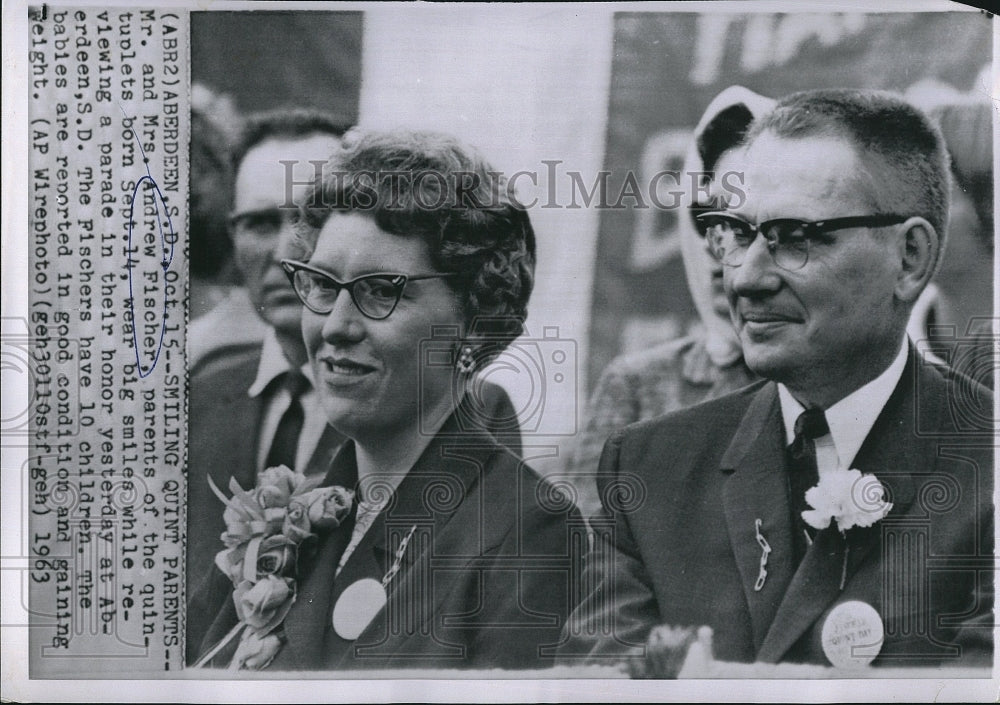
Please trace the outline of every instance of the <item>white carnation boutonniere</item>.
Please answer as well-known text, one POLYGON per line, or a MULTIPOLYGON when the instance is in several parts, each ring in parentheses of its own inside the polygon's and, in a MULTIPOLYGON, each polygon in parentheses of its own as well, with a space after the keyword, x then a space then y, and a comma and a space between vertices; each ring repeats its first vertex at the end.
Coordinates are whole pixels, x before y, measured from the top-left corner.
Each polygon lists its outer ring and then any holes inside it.
MULTIPOLYGON (((817 485, 806 491, 805 499, 811 508, 802 512, 802 519, 815 529, 823 530, 835 522, 842 536, 853 527, 870 527, 885 517, 894 505, 885 500, 885 488, 874 474, 863 474, 860 470, 839 468, 832 471, 823 473, 817 485)), ((841 579, 840 590, 844 587, 847 564, 847 548, 845 548, 844 565, 841 579)))
POLYGON ((234 584, 233 597, 239 622, 227 635, 196 663, 195 668, 208 662, 237 636, 241 639, 229 668, 254 670, 266 667, 280 650, 283 640, 279 629, 296 598, 299 554, 303 542, 315 536, 317 531, 337 528, 350 515, 355 493, 341 486, 316 487, 316 483, 282 465, 266 469, 259 477, 257 487, 249 491, 245 490, 232 478, 229 484, 231 496, 227 497, 208 479, 212 490, 225 505, 223 516, 227 528, 220 538, 227 548, 216 555, 215 564, 234 584))

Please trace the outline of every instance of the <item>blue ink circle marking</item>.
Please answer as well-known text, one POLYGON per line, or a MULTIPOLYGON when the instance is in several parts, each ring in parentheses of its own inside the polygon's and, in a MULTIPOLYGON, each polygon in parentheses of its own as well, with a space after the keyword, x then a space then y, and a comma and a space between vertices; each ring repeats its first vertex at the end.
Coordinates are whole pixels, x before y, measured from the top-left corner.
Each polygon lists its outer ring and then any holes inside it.
POLYGON ((150 364, 144 364, 139 351, 133 287, 133 269, 137 261, 131 260, 133 229, 136 224, 133 217, 136 197, 146 181, 154 191, 154 206, 156 210, 156 220, 164 259, 158 263, 164 274, 164 283, 166 283, 166 274, 173 260, 175 244, 178 238, 166 207, 166 199, 152 175, 148 165, 149 161, 134 130, 129 128, 143 156, 146 171, 146 175, 140 178, 133 189, 130 207, 128 227, 128 242, 126 262, 129 286, 129 309, 132 319, 133 348, 140 379, 149 376, 155 368, 161 352, 166 331, 167 307, 167 287, 163 286, 163 309, 158 343, 150 364), (165 206, 161 216, 160 205, 165 206), (168 229, 168 234, 164 235, 164 228, 168 229))

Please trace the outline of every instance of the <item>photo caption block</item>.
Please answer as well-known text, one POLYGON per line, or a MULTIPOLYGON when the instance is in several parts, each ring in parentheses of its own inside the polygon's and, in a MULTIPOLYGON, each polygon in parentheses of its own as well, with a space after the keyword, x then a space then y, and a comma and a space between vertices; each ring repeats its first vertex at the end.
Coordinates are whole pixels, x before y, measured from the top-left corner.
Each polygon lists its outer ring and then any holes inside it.
POLYGON ((184 621, 183 581, 185 470, 187 438, 185 340, 187 276, 187 199, 189 123, 188 13, 149 9, 40 6, 29 9, 29 344, 33 373, 30 403, 30 451, 27 469, 29 638, 31 678, 146 677, 182 668, 184 621))

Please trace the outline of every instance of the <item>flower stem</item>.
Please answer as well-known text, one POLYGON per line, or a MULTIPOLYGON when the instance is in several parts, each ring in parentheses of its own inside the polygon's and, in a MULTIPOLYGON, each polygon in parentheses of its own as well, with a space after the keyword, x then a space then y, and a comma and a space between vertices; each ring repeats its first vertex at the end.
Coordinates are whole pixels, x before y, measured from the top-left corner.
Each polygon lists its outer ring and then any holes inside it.
POLYGON ((191 668, 199 668, 210 662, 219 652, 241 632, 247 623, 241 621, 234 626, 227 635, 214 646, 201 658, 191 668))
POLYGON ((842 592, 845 586, 849 552, 850 545, 845 543, 844 560, 843 559, 842 573, 840 583, 840 589, 842 592))

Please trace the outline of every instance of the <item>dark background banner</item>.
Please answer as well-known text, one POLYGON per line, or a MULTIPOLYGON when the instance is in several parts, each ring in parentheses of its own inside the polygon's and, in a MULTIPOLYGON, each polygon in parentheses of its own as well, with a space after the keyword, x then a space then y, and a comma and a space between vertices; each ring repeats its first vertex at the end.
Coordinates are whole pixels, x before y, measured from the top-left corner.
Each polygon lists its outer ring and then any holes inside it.
POLYGON ((288 105, 307 106, 326 110, 349 125, 357 122, 360 87, 363 13, 359 12, 191 12, 191 66, 192 82, 203 83, 218 93, 232 96, 241 112, 246 113, 288 105))

